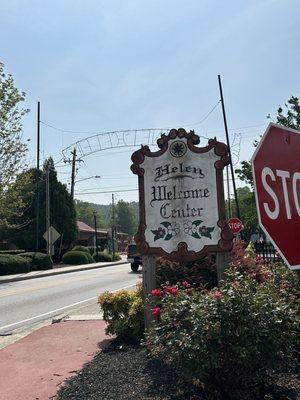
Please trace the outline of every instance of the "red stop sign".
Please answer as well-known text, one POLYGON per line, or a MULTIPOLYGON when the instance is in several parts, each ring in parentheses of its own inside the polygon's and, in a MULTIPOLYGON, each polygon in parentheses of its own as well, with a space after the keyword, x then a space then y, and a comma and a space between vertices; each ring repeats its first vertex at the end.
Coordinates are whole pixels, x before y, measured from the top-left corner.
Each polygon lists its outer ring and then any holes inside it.
POLYGON ((233 234, 238 234, 243 228, 243 224, 241 220, 237 218, 231 218, 228 220, 228 224, 230 229, 233 234))
POLYGON ((254 182, 257 207, 260 225, 291 269, 300 269, 300 263, 299 238, 300 230, 300 131, 287 128, 280 125, 270 123, 258 146, 252 158, 252 167, 254 182))

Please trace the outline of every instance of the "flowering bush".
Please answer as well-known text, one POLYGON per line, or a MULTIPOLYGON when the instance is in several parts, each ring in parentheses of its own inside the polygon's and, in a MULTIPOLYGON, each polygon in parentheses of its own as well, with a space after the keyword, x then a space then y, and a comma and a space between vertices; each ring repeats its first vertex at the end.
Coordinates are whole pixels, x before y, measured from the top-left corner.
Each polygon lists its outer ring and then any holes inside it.
POLYGON ((287 291, 285 279, 277 282, 276 275, 270 271, 270 277, 262 284, 250 276, 231 270, 227 279, 221 286, 210 291, 198 291, 184 286, 178 287, 176 292, 165 289, 161 292, 162 296, 154 296, 156 304, 152 311, 156 319, 154 328, 148 332, 146 342, 151 353, 167 362, 180 368, 186 376, 192 380, 195 384, 215 389, 229 398, 233 398, 248 389, 252 390, 259 382, 265 378, 267 370, 276 368, 281 360, 288 357, 291 353, 297 334, 296 309, 293 299, 294 295, 287 291))
POLYGON ((116 335, 118 339, 125 341, 134 342, 140 341, 144 334, 144 311, 142 297, 142 288, 139 284, 135 290, 131 291, 122 290, 114 293, 106 292, 99 296, 98 302, 103 310, 103 318, 107 324, 106 333, 110 335, 116 335))
POLYGON ((259 283, 263 283, 270 278, 273 277, 273 284, 277 287, 285 284, 287 293, 293 292, 295 294, 299 288, 299 280, 296 274, 290 270, 283 263, 266 263, 262 258, 258 256, 252 251, 253 247, 249 245, 246 247, 242 241, 235 241, 231 255, 231 259, 230 268, 228 269, 226 275, 229 280, 232 273, 238 272, 244 276, 249 276, 256 280, 259 283))

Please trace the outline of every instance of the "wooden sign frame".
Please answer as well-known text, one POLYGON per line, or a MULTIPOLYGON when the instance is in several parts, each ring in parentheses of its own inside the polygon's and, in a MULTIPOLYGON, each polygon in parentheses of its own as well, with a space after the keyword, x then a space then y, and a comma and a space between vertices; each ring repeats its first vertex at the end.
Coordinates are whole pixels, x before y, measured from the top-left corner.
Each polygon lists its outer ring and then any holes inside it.
POLYGON ((133 163, 131 169, 134 174, 138 175, 139 193, 140 217, 139 227, 135 239, 139 252, 146 256, 151 254, 164 257, 173 261, 185 262, 186 261, 193 261, 205 257, 208 253, 219 252, 229 252, 232 248, 232 240, 234 236, 230 230, 226 219, 225 212, 224 190, 223 183, 223 168, 231 162, 228 153, 228 147, 223 143, 219 142, 215 139, 210 139, 207 146, 201 147, 196 146, 200 142, 199 137, 193 131, 187 132, 182 128, 178 129, 171 129, 168 135, 163 135, 157 140, 157 144, 160 150, 152 152, 148 146, 143 146, 137 151, 133 153, 131 158, 133 163), (218 219, 217 224, 221 231, 221 237, 217 245, 206 245, 198 252, 188 250, 186 242, 180 242, 177 247, 178 250, 168 253, 160 247, 150 247, 145 238, 146 223, 144 170, 141 166, 146 157, 159 157, 165 153, 168 149, 168 142, 177 138, 187 138, 187 146, 189 150, 200 155, 208 152, 213 149, 215 154, 220 157, 214 164, 216 172, 217 206, 218 204, 218 219))

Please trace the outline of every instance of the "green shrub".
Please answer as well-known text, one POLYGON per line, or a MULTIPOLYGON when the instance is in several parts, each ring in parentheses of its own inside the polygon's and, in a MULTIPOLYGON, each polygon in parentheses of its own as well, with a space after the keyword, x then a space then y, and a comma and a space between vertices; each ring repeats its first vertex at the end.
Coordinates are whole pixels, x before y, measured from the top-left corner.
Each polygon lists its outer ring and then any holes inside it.
POLYGON ((21 250, 17 249, 19 250, 1 250, 0 253, 1 254, 19 255, 25 252, 25 250, 21 250))
POLYGON ((112 260, 112 254, 109 253, 105 250, 106 251, 98 252, 98 258, 96 252, 93 255, 94 260, 97 262, 111 262, 112 260))
POLYGON ((90 253, 91 252, 87 252, 86 254, 88 258, 89 262, 90 263, 94 263, 95 261, 93 257, 90 253))
POLYGON ((180 368, 186 377, 190 379, 196 384, 217 390, 227 399, 246 398, 245 393, 254 395, 255 387, 265 379, 268 370, 276 370, 292 353, 299 331, 296 315, 296 304, 293 299, 295 294, 288 294, 289 286, 275 282, 276 277, 271 274, 262 285, 251 277, 230 271, 228 280, 223 282, 220 288, 209 291, 199 291, 189 288, 182 290, 176 286, 154 291, 152 300, 156 299, 157 305, 151 310, 156 317, 154 328, 147 334, 147 345, 152 355, 160 357, 164 361, 180 368))
POLYGON ((65 264, 78 265, 84 264, 88 264, 89 262, 89 258, 87 252, 79 251, 72 250, 64 254, 62 258, 62 262, 65 264))
POLYGON ((111 253, 112 259, 112 261, 117 261, 121 260, 121 256, 120 253, 116 252, 115 255, 114 259, 112 254, 111 253))
POLYGON ((144 317, 142 295, 142 288, 139 284, 136 289, 132 291, 128 291, 122 290, 115 293, 106 292, 99 296, 99 300, 98 301, 103 311, 103 318, 107 324, 106 333, 110 335, 116 335, 119 340, 133 342, 138 342, 142 339, 144 332, 144 317))
POLYGON ((21 254, 21 257, 27 258, 29 259, 31 264, 32 264, 32 270, 45 270, 49 269, 53 267, 53 263, 51 257, 47 254, 42 253, 38 252, 26 252, 21 254))
POLYGON ((4 254, 0 254, 0 275, 5 275, 21 273, 27 272, 30 270, 31 266, 29 259, 18 255, 4 254))
POLYGON ((85 252, 90 253, 90 252, 88 248, 88 247, 81 245, 77 245, 73 247, 71 251, 81 251, 85 252))
POLYGON ((93 255, 95 251, 95 247, 93 246, 87 246, 87 248, 92 256, 93 256, 93 255))

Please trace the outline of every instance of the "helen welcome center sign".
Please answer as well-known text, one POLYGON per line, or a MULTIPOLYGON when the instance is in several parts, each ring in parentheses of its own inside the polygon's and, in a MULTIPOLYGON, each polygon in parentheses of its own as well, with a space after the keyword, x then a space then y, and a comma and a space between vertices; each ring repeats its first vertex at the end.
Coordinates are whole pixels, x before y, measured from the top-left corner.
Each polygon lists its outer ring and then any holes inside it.
POLYGON ((131 170, 138 175, 139 181, 140 222, 138 232, 135 237, 140 253, 158 255, 176 261, 192 261, 203 257, 207 254, 213 252, 228 252, 232 247, 232 241, 233 235, 230 230, 225 215, 223 180, 223 168, 230 163, 227 145, 210 138, 206 147, 198 147, 199 138, 193 131, 187 132, 183 128, 171 130, 168 135, 162 135, 157 142, 159 150, 152 152, 147 145, 133 153, 131 170))

